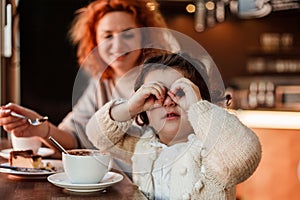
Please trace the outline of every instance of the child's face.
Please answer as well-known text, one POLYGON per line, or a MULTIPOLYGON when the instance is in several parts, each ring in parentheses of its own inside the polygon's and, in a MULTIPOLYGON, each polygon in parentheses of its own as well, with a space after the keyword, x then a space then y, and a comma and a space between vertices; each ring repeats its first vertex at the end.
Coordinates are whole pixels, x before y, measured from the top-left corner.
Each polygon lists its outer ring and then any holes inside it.
MULTIPOLYGON (((175 143, 182 142, 186 141, 189 134, 193 132, 193 130, 188 120, 187 112, 183 110, 166 94, 166 96, 162 106, 157 106, 149 111, 147 113, 149 120, 151 126, 158 132, 159 137, 162 142, 166 144, 171 145, 175 143)), ((164 70, 155 70, 148 73, 145 78, 144 83, 154 82, 158 81, 164 84, 167 89, 171 88, 172 84, 178 79, 184 77, 181 73, 173 69, 169 68, 164 70)))

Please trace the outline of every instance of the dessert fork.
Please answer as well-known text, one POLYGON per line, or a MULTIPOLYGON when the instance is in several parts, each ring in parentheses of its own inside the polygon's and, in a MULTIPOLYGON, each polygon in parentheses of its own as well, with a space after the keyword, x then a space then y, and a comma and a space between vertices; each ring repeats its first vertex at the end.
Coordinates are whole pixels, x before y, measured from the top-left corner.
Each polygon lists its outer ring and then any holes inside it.
POLYGON ((19 167, 4 165, 0 164, 0 168, 10 169, 13 170, 23 172, 54 172, 56 171, 52 170, 44 168, 33 168, 19 167))
POLYGON ((49 117, 45 116, 41 118, 31 119, 23 115, 13 112, 11 112, 10 115, 16 117, 23 119, 26 119, 30 125, 37 126, 48 120, 48 118, 49 117))

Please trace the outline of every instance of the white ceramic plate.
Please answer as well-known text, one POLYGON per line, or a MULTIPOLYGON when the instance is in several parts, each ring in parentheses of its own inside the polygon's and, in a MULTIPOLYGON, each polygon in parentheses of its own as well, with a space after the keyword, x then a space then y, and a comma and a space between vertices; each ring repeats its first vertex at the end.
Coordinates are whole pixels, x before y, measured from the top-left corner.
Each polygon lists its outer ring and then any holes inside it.
MULTIPOLYGON (((10 169, 0 168, 0 172, 3 173, 5 173, 11 175, 17 176, 21 178, 45 178, 50 175, 58 172, 62 172, 63 171, 63 167, 62 162, 61 160, 49 160, 45 159, 41 161, 44 163, 45 166, 47 162, 51 163, 56 169, 56 171, 54 172, 47 171, 39 172, 26 172, 18 171, 10 169)), ((3 163, 3 165, 9 165, 9 163, 3 163)))
MULTIPOLYGON (((41 149, 40 147, 37 153, 37 154, 43 156, 41 157, 46 157, 51 155, 55 153, 55 151, 53 149, 47 148, 42 147, 41 149)), ((0 151, 0 156, 1 156, 6 159, 9 159, 10 153, 10 152, 14 150, 11 148, 9 149, 5 149, 0 151)))
POLYGON ((58 173, 48 176, 48 181, 57 186, 60 187, 64 188, 70 191, 77 192, 93 192, 103 190, 108 187, 118 182, 119 182, 123 179, 123 175, 113 172, 108 172, 104 177, 100 183, 92 184, 72 184, 65 173, 58 173))

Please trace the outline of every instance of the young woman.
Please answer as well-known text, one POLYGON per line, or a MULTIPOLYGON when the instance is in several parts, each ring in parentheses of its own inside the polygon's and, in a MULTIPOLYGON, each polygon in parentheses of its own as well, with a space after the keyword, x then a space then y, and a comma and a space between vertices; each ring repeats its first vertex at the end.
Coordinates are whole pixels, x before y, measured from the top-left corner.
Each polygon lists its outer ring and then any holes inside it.
POLYGON ((135 93, 127 100, 117 99, 109 102, 96 112, 87 125, 87 135, 96 147, 132 164, 133 180, 149 199, 235 199, 235 186, 249 177, 255 170, 261 158, 261 146, 255 133, 245 126, 234 116, 221 107, 211 103, 211 98, 207 80, 206 70, 203 64, 185 54, 167 54, 153 57, 146 61, 140 75, 137 79, 135 87, 135 93), (132 126, 134 119, 141 127, 132 126))
POLYGON ((157 7, 157 3, 153 0, 108 0, 95 0, 86 7, 79 10, 70 31, 71 39, 78 48, 77 52, 79 64, 91 74, 95 77, 90 83, 87 89, 78 102, 74 107, 72 112, 68 114, 61 124, 57 127, 49 122, 47 122, 39 126, 31 126, 24 120, 9 115, 12 111, 35 119, 42 116, 36 112, 13 103, 6 104, 0 108, 0 124, 6 131, 19 137, 38 136, 45 143, 49 145, 48 137, 51 136, 67 149, 76 148, 93 148, 85 133, 86 124, 91 116, 103 105, 112 98, 121 97, 128 97, 133 91, 133 85, 137 72, 136 68, 151 51, 151 49, 142 49, 145 41, 160 41, 162 37, 158 34, 153 32, 143 33, 138 28, 149 27, 166 27, 165 23, 157 7), (118 81, 122 83, 117 85, 120 88, 115 88, 118 81), (101 77, 97 77, 100 73, 101 77))

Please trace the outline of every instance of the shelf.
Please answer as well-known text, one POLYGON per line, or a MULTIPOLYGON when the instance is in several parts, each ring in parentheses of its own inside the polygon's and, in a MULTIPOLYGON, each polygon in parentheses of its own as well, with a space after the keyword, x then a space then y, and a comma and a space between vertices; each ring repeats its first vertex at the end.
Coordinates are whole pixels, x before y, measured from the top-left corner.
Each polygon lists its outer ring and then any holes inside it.
POLYGON ((296 56, 300 56, 300 47, 294 47, 285 49, 283 48, 275 49, 271 50, 265 49, 261 47, 252 47, 248 49, 248 56, 254 57, 257 56, 257 57, 270 56, 282 57, 289 56, 289 57, 296 56))
POLYGON ((300 73, 300 47, 296 47, 285 49, 267 50, 261 47, 253 47, 248 49, 248 56, 246 64, 247 71, 251 74, 277 74, 275 73, 282 74, 287 74, 300 73))

